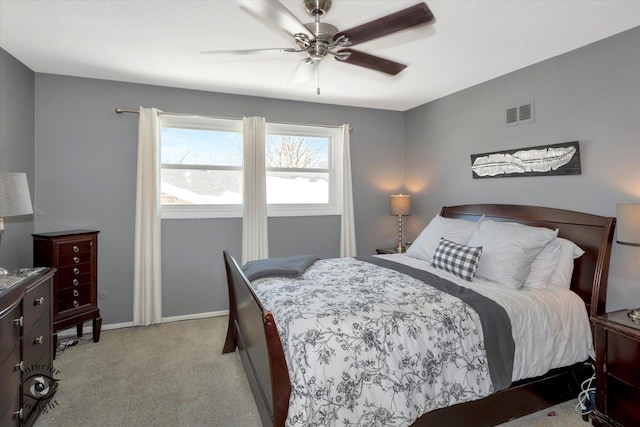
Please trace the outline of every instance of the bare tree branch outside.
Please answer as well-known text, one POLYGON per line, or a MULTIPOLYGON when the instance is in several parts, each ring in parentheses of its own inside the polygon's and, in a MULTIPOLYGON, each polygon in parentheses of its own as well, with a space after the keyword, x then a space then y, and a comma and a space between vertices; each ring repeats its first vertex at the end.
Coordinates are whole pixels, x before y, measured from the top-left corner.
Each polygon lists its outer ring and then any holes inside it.
POLYGON ((305 137, 283 136, 272 137, 268 135, 265 153, 267 167, 298 168, 327 168, 327 163, 322 148, 305 137))

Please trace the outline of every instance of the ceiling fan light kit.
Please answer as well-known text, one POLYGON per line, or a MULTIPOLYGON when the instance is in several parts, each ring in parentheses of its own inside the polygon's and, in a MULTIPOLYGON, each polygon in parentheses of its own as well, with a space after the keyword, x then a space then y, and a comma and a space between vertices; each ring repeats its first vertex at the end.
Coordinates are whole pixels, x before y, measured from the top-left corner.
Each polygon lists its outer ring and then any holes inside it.
POLYGON ((306 81, 312 74, 307 66, 312 65, 314 70, 319 70, 319 64, 328 54, 340 61, 391 75, 395 75, 405 69, 407 65, 352 49, 351 46, 382 37, 423 24, 432 23, 435 18, 426 3, 421 3, 347 30, 341 31, 334 25, 319 21, 330 11, 333 0, 302 0, 304 9, 315 21, 304 25, 278 0, 263 1, 257 0, 238 0, 241 7, 268 25, 276 28, 291 36, 296 48, 237 50, 239 51, 207 51, 201 53, 210 54, 222 53, 247 54, 254 54, 262 51, 288 53, 286 54, 305 52, 308 56, 303 59, 297 69, 296 74, 303 73, 295 77, 291 81, 299 82, 306 81))

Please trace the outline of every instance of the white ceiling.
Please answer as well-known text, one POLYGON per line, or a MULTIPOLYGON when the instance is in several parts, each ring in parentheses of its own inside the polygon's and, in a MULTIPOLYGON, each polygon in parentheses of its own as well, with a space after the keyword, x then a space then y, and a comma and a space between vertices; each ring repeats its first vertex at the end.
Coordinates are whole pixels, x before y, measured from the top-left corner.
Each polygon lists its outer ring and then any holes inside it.
MULTIPOLYGON (((321 96, 316 95, 316 81, 295 85, 289 82, 303 54, 288 55, 206 56, 199 53, 205 50, 279 48, 294 47, 292 41, 241 9, 234 0, 166 1, 122 0, 116 1, 0 0, 0 46, 36 72, 58 74, 219 92, 402 111, 640 25, 640 1, 593 0, 579 1, 506 0, 500 1, 426 1, 436 18, 436 22, 358 45, 356 49, 409 65, 400 75, 392 76, 325 58, 320 67, 321 96)), ((416 4, 419 0, 335 0, 332 9, 323 20, 344 30, 416 4)), ((303 10, 302 0, 282 0, 283 4, 303 22, 313 21, 303 10)))

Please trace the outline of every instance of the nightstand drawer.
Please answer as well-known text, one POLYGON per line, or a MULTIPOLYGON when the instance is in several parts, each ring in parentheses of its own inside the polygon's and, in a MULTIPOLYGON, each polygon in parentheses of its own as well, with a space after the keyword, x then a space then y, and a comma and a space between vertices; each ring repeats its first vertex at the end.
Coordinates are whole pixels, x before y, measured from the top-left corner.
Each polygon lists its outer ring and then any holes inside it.
MULTIPOLYGON (((640 355, 640 341, 634 340, 621 334, 613 333, 609 333, 607 351, 607 373, 623 381, 640 390, 640 362, 637 357, 640 355)), ((638 404, 640 407, 640 399, 637 399, 638 404)))
POLYGON ((609 378, 607 398, 607 411, 614 420, 626 427, 635 427, 640 426, 640 390, 611 377, 609 378))

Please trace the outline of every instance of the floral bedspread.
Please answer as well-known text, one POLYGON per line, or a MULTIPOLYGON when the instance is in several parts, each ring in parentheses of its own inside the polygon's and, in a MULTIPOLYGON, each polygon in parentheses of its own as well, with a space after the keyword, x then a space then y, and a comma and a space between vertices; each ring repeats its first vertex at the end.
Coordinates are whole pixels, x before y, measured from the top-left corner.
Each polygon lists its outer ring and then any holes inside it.
POLYGON ((254 281, 252 285, 265 307, 273 312, 284 348, 292 385, 287 426, 407 426, 428 411, 484 397, 493 392, 479 316, 472 308, 459 299, 401 273, 352 258, 319 260, 297 279, 267 278, 254 281))

